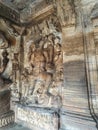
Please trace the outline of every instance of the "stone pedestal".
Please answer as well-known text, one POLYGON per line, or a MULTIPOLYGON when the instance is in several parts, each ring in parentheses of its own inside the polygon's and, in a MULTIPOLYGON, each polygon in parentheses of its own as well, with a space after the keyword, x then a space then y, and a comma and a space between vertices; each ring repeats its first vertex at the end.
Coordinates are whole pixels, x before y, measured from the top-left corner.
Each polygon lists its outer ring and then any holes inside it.
POLYGON ((17 104, 16 103, 15 110, 16 118, 16 122, 21 124, 21 122, 24 126, 28 126, 27 127, 32 129, 33 130, 56 130, 60 129, 58 127, 59 118, 57 113, 59 113, 55 110, 53 110, 41 108, 34 108, 34 107, 32 108, 24 106, 17 104))

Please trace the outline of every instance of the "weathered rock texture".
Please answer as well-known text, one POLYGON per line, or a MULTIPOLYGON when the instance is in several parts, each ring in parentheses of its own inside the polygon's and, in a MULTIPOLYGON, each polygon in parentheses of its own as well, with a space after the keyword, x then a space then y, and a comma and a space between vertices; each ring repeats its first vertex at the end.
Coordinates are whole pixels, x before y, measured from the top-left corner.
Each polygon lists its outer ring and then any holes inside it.
MULTIPOLYGON (((98 26, 98 4, 97 0, 30 0, 1 0, 0 5, 0 17, 1 15, 0 24, 0 73, 0 88, 2 92, 6 90, 9 95, 6 97, 10 97, 10 93, 8 89, 9 87, 11 89, 11 107, 15 112, 16 122, 22 123, 32 129, 37 130, 98 130, 98 87, 97 89, 98 81, 98 76, 97 72, 98 66, 98 26)), ((0 103, 4 103, 5 109, 8 107, 7 112, 10 108, 10 106, 6 106, 6 101, 9 99, 10 104, 10 99, 5 97, 0 103)), ((1 108, 0 113, 3 114, 1 108)))

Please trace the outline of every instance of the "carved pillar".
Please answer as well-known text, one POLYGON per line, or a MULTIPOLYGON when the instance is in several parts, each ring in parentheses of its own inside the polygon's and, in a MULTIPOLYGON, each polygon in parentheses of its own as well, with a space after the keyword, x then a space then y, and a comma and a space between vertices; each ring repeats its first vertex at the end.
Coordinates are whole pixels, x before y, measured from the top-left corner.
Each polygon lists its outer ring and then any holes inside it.
POLYGON ((15 38, 11 35, 9 31, 8 32, 9 27, 8 27, 3 19, 0 19, 0 127, 3 127, 12 123, 14 123, 15 118, 14 113, 14 112, 10 110, 10 99, 11 93, 9 87, 12 83, 11 79, 9 78, 11 75, 11 71, 10 73, 11 67, 10 69, 11 65, 11 61, 9 53, 9 51, 12 51, 9 49, 9 45, 10 46, 15 42, 15 38))

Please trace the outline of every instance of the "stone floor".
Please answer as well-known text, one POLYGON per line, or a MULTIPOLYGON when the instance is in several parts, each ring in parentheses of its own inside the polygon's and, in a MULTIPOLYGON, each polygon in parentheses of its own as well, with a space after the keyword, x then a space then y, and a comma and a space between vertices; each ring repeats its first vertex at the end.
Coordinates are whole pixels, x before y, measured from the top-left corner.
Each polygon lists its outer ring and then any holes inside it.
POLYGON ((23 125, 16 124, 12 124, 14 125, 10 125, 6 127, 2 128, 0 128, 0 130, 31 130, 31 129, 21 126, 23 125))

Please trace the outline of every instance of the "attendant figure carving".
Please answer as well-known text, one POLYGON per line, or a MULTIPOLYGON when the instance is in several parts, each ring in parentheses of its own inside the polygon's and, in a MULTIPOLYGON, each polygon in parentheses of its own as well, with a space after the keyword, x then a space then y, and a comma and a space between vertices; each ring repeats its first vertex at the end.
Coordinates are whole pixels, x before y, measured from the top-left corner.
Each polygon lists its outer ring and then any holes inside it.
POLYGON ((1 66, 0 71, 0 91, 4 91, 4 90, 8 89, 9 85, 13 84, 12 83, 12 81, 11 80, 4 77, 3 74, 7 66, 9 61, 8 57, 8 53, 7 50, 4 50, 2 53, 3 60, 2 58, 1 63, 0 68, 1 66))

